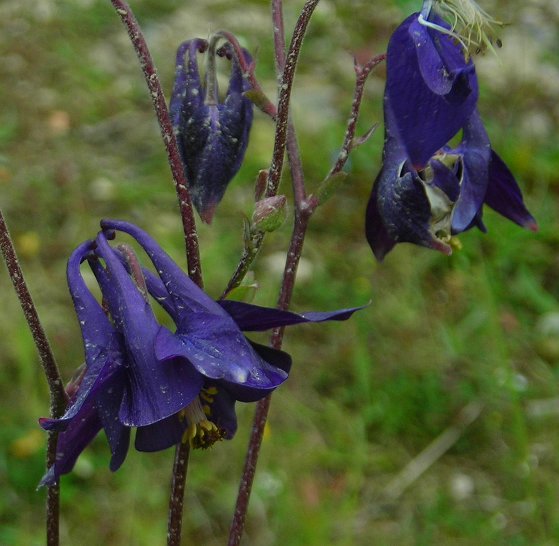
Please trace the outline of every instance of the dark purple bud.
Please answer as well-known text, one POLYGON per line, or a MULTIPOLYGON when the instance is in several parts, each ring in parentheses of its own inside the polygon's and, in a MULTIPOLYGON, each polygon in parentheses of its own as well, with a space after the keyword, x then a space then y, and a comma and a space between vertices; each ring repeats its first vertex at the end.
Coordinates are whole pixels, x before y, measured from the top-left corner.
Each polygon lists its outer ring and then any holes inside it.
MULTIPOLYGON (((192 200, 202 219, 207 223, 211 223, 216 207, 221 200, 229 183, 238 171, 242 163, 248 142, 253 116, 252 102, 243 94, 250 89, 250 84, 244 77, 238 60, 227 45, 224 56, 231 59, 231 71, 228 88, 224 100, 220 102, 218 94, 215 61, 217 54, 214 47, 209 47, 205 85, 202 85, 196 54, 205 51, 208 47, 206 40, 196 39, 182 43, 178 48, 175 81, 170 107, 171 116, 186 173, 192 200)), ((244 61, 249 65, 252 61, 250 54, 243 49, 244 61)))

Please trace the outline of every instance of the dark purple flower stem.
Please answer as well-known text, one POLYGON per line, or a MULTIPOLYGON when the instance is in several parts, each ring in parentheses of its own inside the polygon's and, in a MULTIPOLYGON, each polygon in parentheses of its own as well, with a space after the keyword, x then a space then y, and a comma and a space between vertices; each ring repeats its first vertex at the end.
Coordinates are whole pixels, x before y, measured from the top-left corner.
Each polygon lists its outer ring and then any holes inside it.
MULTIPOLYGON (((165 99, 153 61, 139 25, 129 5, 123 0, 110 0, 126 28, 139 60, 150 94, 159 124, 162 137, 166 149, 179 204, 183 227, 189 276, 199 287, 203 288, 203 280, 197 232, 194 214, 187 181, 165 99)), ((189 446, 185 443, 179 443, 175 450, 169 508, 167 546, 180 546, 181 538, 184 495, 189 456, 189 446)))
POLYGON ((183 226, 189 275, 201 288, 203 285, 202 273, 195 219, 190 196, 188 190, 188 184, 170 119, 166 102, 156 70, 142 32, 136 19, 129 5, 123 0, 110 0, 126 28, 135 51, 139 59, 150 94, 159 124, 162 137, 167 153, 179 204, 183 226))
MULTIPOLYGON (((257 403, 247 452, 236 503, 235 510, 229 536, 228 546, 239 546, 244 528, 249 502, 262 440, 271 402, 271 394, 257 403)), ((300 213, 296 214, 295 225, 291 240, 286 262, 281 290, 278 302, 278 309, 288 309, 291 300, 298 266, 302 252, 305 236, 310 218, 314 209, 309 208, 300 213)), ((284 328, 278 328, 272 333, 271 344, 275 349, 281 349, 283 340, 284 328)))
MULTIPOLYGON (((61 417, 66 407, 68 400, 53 352, 41 323, 30 293, 24 278, 8 228, 1 210, 0 211, 0 248, 12 282, 34 341, 47 380, 50 396, 50 413, 53 418, 61 417)), ((46 546, 59 546, 59 510, 60 488, 58 484, 48 487, 46 503, 46 546)), ((57 433, 49 433, 47 443, 46 465, 47 469, 55 463, 57 440, 57 433)))
MULTIPOLYGON (((309 221, 318 203, 314 198, 307 203, 302 164, 298 148, 294 126, 289 122, 289 104, 294 74, 299 54, 307 27, 318 0, 307 1, 295 27, 289 51, 286 57, 282 4, 282 0, 272 0, 272 17, 276 58, 276 69, 281 76, 276 123, 276 136, 272 162, 268 174, 266 197, 276 196, 280 180, 284 154, 287 146, 295 203, 295 219, 278 302, 278 309, 288 309, 291 300, 298 266, 302 253, 305 236, 309 221)), ((248 506, 264 431, 271 402, 271 394, 257 403, 247 452, 228 540, 228 546, 239 546, 245 524, 248 506)), ((281 349, 283 340, 284 328, 278 328, 272 333, 271 345, 276 349, 281 349)))
MULTIPOLYGON (((295 203, 297 209, 304 208, 304 204, 306 200, 306 194, 303 168, 301 159, 294 125, 288 115, 287 126, 287 134, 286 147, 287 151, 295 203)), ((285 42, 285 35, 282 5, 282 0, 272 0, 272 14, 274 33, 274 43, 276 66, 276 70, 279 75, 284 73, 287 60, 285 42)))
POLYGON ((287 55, 279 87, 276 127, 273 156, 268 175, 266 198, 276 195, 280 181, 287 140, 287 132, 290 100, 293 81, 302 44, 310 19, 319 0, 307 0, 296 23, 287 55))
POLYGON ((172 476, 171 493, 169 501, 167 546, 180 546, 181 542, 182 524, 184 501, 184 495, 189 458, 190 450, 189 442, 182 442, 177 445, 175 452, 172 476))
MULTIPOLYGON (((295 202, 295 214, 294 227, 287 256, 278 303, 279 309, 288 309, 291 300, 309 221, 318 205, 318 199, 314 196, 307 197, 302 166, 294 127, 280 106, 278 110, 277 123, 284 119, 287 126, 286 134, 277 129, 274 153, 276 164, 283 160, 283 154, 280 160, 278 143, 285 136, 284 144, 287 148, 295 202)), ((230 531, 228 546, 238 546, 243 532, 253 482, 265 427, 271 403, 271 394, 257 403, 250 439, 239 489, 235 511, 230 531)), ((386 58, 384 54, 372 58, 369 62, 362 66, 355 64, 356 82, 350 115, 341 151, 327 178, 341 172, 354 145, 355 132, 366 80, 374 68, 386 58)), ((286 64, 289 57, 285 55, 285 40, 282 7, 282 0, 272 0, 272 14, 277 71, 284 76, 281 81, 285 83, 286 64)), ((284 332, 284 328, 278 328, 272 333, 271 346, 281 350, 284 332)), ((270 182, 274 162, 268 174, 268 188, 277 191, 276 181, 270 182)), ((298 42, 300 47, 304 34, 304 28, 298 42)), ((289 94, 285 101, 289 107, 289 94)))

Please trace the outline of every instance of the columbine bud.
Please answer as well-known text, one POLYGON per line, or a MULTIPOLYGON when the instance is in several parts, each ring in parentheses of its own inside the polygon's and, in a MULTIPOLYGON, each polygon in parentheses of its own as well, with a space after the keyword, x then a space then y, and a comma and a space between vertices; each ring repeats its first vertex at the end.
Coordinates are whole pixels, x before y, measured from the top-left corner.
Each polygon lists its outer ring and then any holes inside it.
POLYGON ((283 195, 278 195, 258 201, 255 205, 255 208, 252 219, 253 229, 270 232, 279 228, 283 223, 286 217, 286 197, 283 195))
MULTIPOLYGON (((204 40, 196 39, 185 42, 179 46, 177 53, 175 82, 170 105, 170 112, 185 170, 193 203, 204 222, 211 223, 217 205, 223 197, 227 186, 240 168, 247 146, 253 115, 252 103, 244 94, 251 86, 244 77, 238 59, 226 45, 227 58, 231 58, 231 72, 228 89, 223 102, 219 102, 215 61, 216 57, 216 39, 209 44, 204 40), (206 85, 202 85, 197 60, 197 54, 207 51, 206 85)), ((248 52, 243 50, 244 61, 249 64, 252 60, 248 52)))

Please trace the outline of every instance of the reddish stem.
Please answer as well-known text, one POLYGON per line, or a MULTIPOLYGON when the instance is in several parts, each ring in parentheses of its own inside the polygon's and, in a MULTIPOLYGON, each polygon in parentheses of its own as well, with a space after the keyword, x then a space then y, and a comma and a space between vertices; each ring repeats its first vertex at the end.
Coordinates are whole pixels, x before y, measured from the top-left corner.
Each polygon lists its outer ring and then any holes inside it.
POLYGON ((319 0, 307 0, 295 26, 284 68, 279 88, 278 104, 274 148, 271 164, 269 170, 266 198, 276 195, 280 181, 287 139, 287 132, 291 91, 295 72, 302 44, 310 19, 319 0))
POLYGON ((157 118, 172 174, 182 219, 189 275, 199 286, 203 287, 202 273, 196 224, 190 196, 188 190, 188 185, 177 143, 170 118, 166 102, 152 58, 140 27, 129 5, 123 0, 111 0, 111 1, 127 30, 131 41, 139 60, 152 101, 157 118))
POLYGON ((180 546, 181 542, 182 524, 184 501, 184 493, 189 459, 190 447, 188 443, 181 443, 177 445, 175 453, 172 476, 171 493, 169 503, 167 546, 180 546))
MULTIPOLYGON (((12 282, 37 349, 47 381, 50 395, 50 413, 53 418, 58 418, 64 413, 68 400, 55 358, 23 275, 8 228, 1 210, 0 211, 0 248, 12 282)), ((58 484, 48 487, 46 503, 46 540, 47 546, 59 546, 59 501, 60 489, 58 484)), ((56 460, 57 433, 49 433, 47 443, 46 465, 49 469, 56 460)))
MULTIPOLYGON (((196 226, 190 194, 187 189, 188 185, 172 124, 165 99, 155 67, 140 27, 131 9, 124 0, 111 0, 111 1, 127 30, 132 43, 140 62, 156 114, 172 174, 179 205, 183 227, 188 268, 188 274, 199 287, 203 288, 203 279, 196 226)), ((177 445, 174 457, 173 474, 169 504, 168 531, 167 546, 180 546, 181 538, 184 494, 189 455, 189 448, 182 443, 177 445)))
MULTIPOLYGON (((287 145, 296 208, 294 226, 286 261, 280 294, 278 301, 278 309, 288 309, 291 300, 298 266, 302 253, 305 236, 310 218, 316 207, 316 202, 313 198, 312 206, 307 205, 304 183, 304 176, 294 128, 289 121, 289 103, 294 74, 302 43, 310 18, 319 0, 311 0, 306 3, 296 25, 287 57, 285 55, 285 41, 281 0, 272 0, 272 13, 277 70, 282 73, 278 104, 278 114, 276 120, 276 136, 273 157, 268 176, 267 197, 276 195, 279 184, 285 149, 287 145)), ((228 546, 239 546, 244 528, 248 506, 264 431, 271 402, 271 394, 257 403, 253 424, 229 536, 228 546)), ((281 327, 273 332, 271 342, 272 348, 281 349, 284 331, 281 327)))
POLYGON ((326 177, 328 179, 342 170, 346 163, 350 153, 354 145, 354 140, 357 122, 364 91, 364 87, 368 77, 374 68, 386 59, 386 54, 380 54, 370 59, 365 65, 361 66, 355 63, 354 67, 356 76, 356 81, 350 115, 343 144, 337 159, 334 165, 326 177))

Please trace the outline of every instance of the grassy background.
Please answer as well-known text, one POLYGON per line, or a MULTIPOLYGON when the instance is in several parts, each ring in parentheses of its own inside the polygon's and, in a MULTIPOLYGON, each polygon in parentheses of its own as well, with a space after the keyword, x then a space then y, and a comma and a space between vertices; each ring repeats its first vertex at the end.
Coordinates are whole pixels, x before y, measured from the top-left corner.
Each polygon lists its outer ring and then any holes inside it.
MULTIPOLYGON (((558 9, 554 0, 492 2, 496 17, 509 21, 498 57, 484 57, 477 62, 482 90, 480 108, 495 147, 515 172, 541 228, 538 234, 527 233, 487 210, 488 235, 472 232, 460 237, 465 249, 449 257, 401 244, 381 266, 375 263, 363 236, 364 208, 380 160, 381 131, 352 155, 347 185, 316 214, 309 234, 294 300, 295 310, 323 310, 374 302, 348 323, 294 328, 288 332, 285 347, 296 361, 290 381, 275 395, 250 509, 244 545, 348 545, 558 545, 559 351, 558 122, 559 118, 558 9), (418 455, 443 433, 450 448, 424 472, 405 482, 405 468, 417 469, 418 455)), ((108 0, 4 0, 0 5, 0 202, 9 223, 32 291, 66 379, 83 359, 79 332, 65 285, 65 261, 74 246, 97 232, 99 217, 121 217, 149 230, 178 260, 182 260, 181 233, 168 167, 142 77, 128 39, 108 0)), ((311 189, 325 176, 342 141, 353 86, 352 53, 361 59, 384 50, 392 28, 416 6, 416 2, 322 1, 313 19, 296 80, 293 116, 298 128, 308 185, 311 189)), ((44 438, 36 419, 48 412, 47 392, 31 339, 4 269, 0 274, 2 313, 0 317, 0 545, 42 545, 44 491, 34 491, 43 472, 44 438)), ((172 452, 141 454, 131 451, 121 471, 110 474, 106 441, 101 436, 83 453, 73 473, 62 480, 62 544, 163 545, 172 452)), ((275 94, 268 2, 140 0, 133 2, 168 93, 172 85, 174 52, 179 41, 226 27, 257 55, 257 75, 272 98, 275 94)), ((192 455, 186 502, 184 544, 224 545, 254 407, 240 406, 240 431, 234 440, 192 455)), ((242 214, 252 214, 252 182, 258 169, 268 167, 272 144, 272 123, 257 113, 245 164, 220 205, 213 227, 199 227, 207 291, 219 295, 241 252, 242 214)), ((254 271, 260 286, 255 302, 269 306, 275 303, 292 218, 268 240, 254 271)), ((384 68, 379 69, 368 82, 360 131, 380 120, 384 68)), ((286 26, 290 29, 303 2, 286 2, 286 26)))

